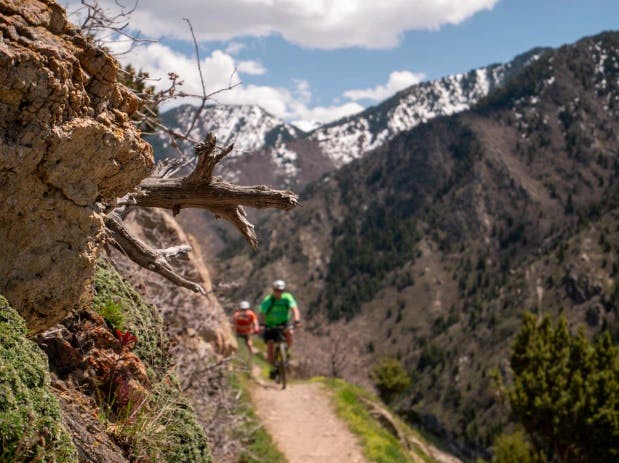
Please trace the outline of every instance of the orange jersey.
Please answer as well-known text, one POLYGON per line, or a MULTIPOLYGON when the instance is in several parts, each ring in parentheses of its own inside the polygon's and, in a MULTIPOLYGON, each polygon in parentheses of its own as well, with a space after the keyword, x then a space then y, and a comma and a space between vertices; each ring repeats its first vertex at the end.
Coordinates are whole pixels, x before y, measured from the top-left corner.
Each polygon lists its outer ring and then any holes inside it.
POLYGON ((248 310, 240 310, 236 311, 233 315, 234 324, 235 326, 236 334, 243 335, 251 334, 254 330, 254 327, 257 320, 255 313, 251 310, 247 309, 248 310))

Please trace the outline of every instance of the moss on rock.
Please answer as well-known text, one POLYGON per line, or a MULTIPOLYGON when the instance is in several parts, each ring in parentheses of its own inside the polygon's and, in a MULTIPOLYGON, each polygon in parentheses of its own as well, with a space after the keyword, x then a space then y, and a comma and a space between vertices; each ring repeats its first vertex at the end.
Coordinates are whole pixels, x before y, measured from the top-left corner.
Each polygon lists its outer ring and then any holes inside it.
POLYGON ((155 306, 145 303, 140 296, 129 283, 124 280, 112 266, 103 260, 98 260, 94 281, 95 293, 93 303, 94 308, 113 326, 116 320, 122 319, 124 328, 137 336, 138 340, 132 351, 151 369, 150 374, 153 386, 148 399, 135 414, 132 420, 116 425, 121 431, 121 438, 127 438, 131 441, 132 453, 135 457, 145 456, 151 461, 165 461, 171 463, 211 463, 211 455, 208 441, 192 407, 183 396, 177 376, 173 369, 168 349, 169 342, 160 313, 155 306))
POLYGON ((0 462, 38 461, 43 462, 77 462, 77 452, 63 424, 59 405, 55 397, 49 389, 50 379, 48 372, 47 358, 37 345, 26 338, 27 331, 25 322, 16 311, 11 308, 5 298, 0 295, 0 462))

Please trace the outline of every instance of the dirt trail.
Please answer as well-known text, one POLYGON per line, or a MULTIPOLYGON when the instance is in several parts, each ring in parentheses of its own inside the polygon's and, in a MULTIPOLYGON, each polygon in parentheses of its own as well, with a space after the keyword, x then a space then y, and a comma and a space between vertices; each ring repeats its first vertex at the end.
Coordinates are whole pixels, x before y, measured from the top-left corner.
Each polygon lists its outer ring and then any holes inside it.
POLYGON ((284 391, 272 384, 258 381, 251 393, 256 411, 266 428, 290 463, 367 463, 357 440, 345 424, 335 414, 326 389, 318 383, 308 383, 290 384, 284 391))

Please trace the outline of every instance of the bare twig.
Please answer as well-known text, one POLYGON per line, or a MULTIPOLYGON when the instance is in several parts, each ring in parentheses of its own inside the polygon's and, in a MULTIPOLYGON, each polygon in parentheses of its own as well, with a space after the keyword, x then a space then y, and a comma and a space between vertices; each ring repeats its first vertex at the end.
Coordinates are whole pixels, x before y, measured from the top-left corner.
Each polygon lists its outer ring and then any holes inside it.
POLYGON ((120 36, 125 38, 124 42, 130 43, 129 48, 122 52, 115 53, 115 55, 125 54, 131 51, 139 44, 156 42, 154 40, 146 39, 128 32, 131 16, 135 11, 139 4, 139 0, 135 0, 132 6, 128 7, 117 1, 115 3, 119 9, 118 13, 112 14, 99 5, 97 0, 91 1, 81 0, 82 10, 85 10, 85 16, 81 23, 80 28, 83 34, 91 37, 99 42, 102 47, 112 42, 118 43, 122 41, 114 38, 120 36), (106 36, 102 36, 101 32, 110 33, 106 36))
MULTIPOLYGON (((188 137, 194 128, 204 109, 208 100, 219 93, 230 90, 240 84, 242 82, 239 82, 233 85, 232 80, 237 71, 236 67, 231 74, 227 88, 222 88, 207 94, 206 87, 202 70, 198 44, 191 21, 187 18, 182 18, 187 22, 192 36, 196 57, 196 62, 199 74, 202 92, 200 105, 196 111, 192 120, 185 133, 185 136, 188 137)), ((182 93, 178 96, 185 97, 195 97, 198 95, 191 95, 186 93, 182 93)))

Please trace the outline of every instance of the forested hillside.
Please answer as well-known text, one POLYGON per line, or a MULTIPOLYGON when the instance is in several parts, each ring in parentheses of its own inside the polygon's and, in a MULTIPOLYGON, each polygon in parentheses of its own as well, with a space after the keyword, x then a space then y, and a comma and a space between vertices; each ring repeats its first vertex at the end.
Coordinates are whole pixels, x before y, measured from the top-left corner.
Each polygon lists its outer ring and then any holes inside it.
POLYGON ((490 372, 506 372, 507 349, 525 310, 565 314, 571 323, 584 325, 590 335, 609 327, 619 340, 618 253, 619 162, 618 116, 619 33, 605 33, 546 53, 468 111, 434 120, 399 135, 375 151, 310 185, 303 194, 303 208, 287 216, 270 219, 273 229, 262 236, 263 249, 254 255, 229 249, 223 267, 232 274, 249 275, 244 293, 253 298, 274 276, 287 278, 306 312, 348 322, 351 330, 364 326, 364 351, 373 359, 386 354, 399 357, 413 379, 410 389, 396 401, 400 412, 434 432, 451 438, 465 452, 487 448, 508 420, 507 409, 499 402, 490 372))

